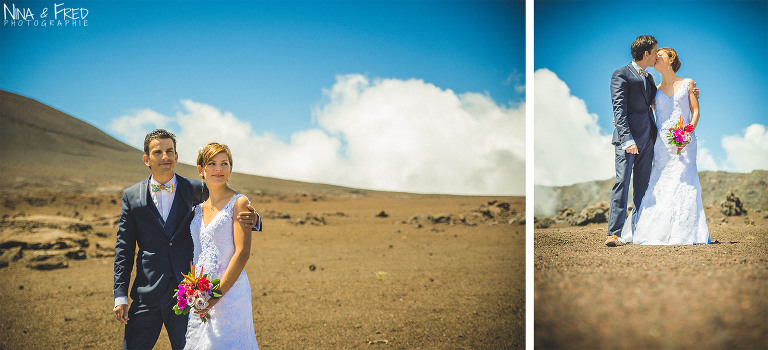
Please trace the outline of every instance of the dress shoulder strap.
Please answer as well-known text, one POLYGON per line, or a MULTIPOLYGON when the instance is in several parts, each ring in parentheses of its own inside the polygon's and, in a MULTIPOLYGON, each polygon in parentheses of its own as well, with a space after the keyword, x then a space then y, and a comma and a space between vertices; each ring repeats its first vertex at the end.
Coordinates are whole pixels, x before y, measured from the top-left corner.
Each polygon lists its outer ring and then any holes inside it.
MULTIPOLYGON (((236 193, 225 206, 223 209, 231 214, 234 214, 233 209, 234 211, 234 206, 236 203, 237 199, 241 197, 246 197, 242 194, 238 193, 236 193)), ((250 205, 250 200, 249 203, 250 205)))
POLYGON ((685 89, 688 90, 690 89, 690 84, 694 81, 690 78, 686 78, 682 81, 684 81, 685 89))

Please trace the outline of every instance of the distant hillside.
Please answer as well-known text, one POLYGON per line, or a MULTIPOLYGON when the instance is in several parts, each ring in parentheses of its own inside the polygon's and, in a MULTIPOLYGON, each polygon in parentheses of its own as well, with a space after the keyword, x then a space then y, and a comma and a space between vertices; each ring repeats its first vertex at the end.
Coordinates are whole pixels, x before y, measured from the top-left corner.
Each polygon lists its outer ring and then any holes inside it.
MULTIPOLYGON (((702 188, 702 199, 705 204, 724 201, 728 193, 733 192, 738 195, 748 208, 768 210, 768 171, 762 170, 756 170, 750 173, 732 173, 721 171, 704 171, 699 173, 700 181, 702 188)), ((614 180, 609 179, 558 187, 540 186, 535 186, 535 215, 542 216, 554 216, 561 207, 568 206, 577 211, 602 201, 609 201, 610 193, 614 180)))
MULTIPOLYGON (((78 119, 32 99, 9 92, 0 90, 0 179, 0 188, 7 191, 12 190, 30 191, 41 188, 73 192, 100 193, 117 192, 149 176, 149 171, 140 158, 143 152, 117 140, 95 127, 78 119)), ((391 193, 365 190, 234 173, 231 178, 232 187, 246 193, 281 194, 303 194, 345 196, 373 196, 382 195, 413 196, 405 193, 391 193)), ((199 176, 195 168, 188 165, 178 164, 175 170, 181 175, 194 178, 199 176)))

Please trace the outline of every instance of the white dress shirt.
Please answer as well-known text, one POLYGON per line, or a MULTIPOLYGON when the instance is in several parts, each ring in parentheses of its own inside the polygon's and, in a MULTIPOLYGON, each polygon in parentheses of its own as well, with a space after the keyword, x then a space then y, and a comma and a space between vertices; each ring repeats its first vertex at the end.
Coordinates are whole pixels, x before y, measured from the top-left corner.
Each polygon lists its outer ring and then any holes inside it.
POLYGON ((173 186, 173 191, 169 192, 165 190, 160 190, 156 192, 152 192, 150 187, 150 192, 154 203, 162 217, 164 222, 168 220, 167 219, 175 196, 177 182, 175 173, 171 180, 164 184, 161 184, 151 176, 150 184, 158 185, 173 186))
MULTIPOLYGON (((160 190, 156 192, 151 192, 151 185, 149 187, 149 189, 153 202, 157 208, 162 217, 164 222, 166 221, 170 212, 177 188, 177 181, 175 173, 171 180, 164 184, 160 184, 154 177, 150 177, 150 184, 157 185, 173 186, 172 192, 168 192, 165 190, 160 190)), ((129 301, 127 296, 115 297, 115 307, 119 305, 128 305, 129 301)))

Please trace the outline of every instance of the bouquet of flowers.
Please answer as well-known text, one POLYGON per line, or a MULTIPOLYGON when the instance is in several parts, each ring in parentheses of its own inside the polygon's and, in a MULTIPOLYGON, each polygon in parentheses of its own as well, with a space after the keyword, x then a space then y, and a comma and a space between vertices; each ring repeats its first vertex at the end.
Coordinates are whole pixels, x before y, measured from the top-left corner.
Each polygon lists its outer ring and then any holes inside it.
MULTIPOLYGON (((216 299, 222 296, 220 289, 220 279, 210 280, 209 274, 203 274, 203 270, 201 267, 200 275, 195 279, 195 267, 193 262, 191 262, 189 275, 183 275, 184 279, 175 290, 175 295, 177 299, 177 303, 173 308, 176 315, 184 314, 188 314, 191 308, 198 310, 203 310, 209 305, 208 301, 212 298, 216 299)), ((200 317, 204 323, 211 317, 207 314, 200 317)))
POLYGON ((668 129, 667 136, 667 143, 677 147, 677 155, 680 155, 681 150, 692 140, 693 125, 689 124, 688 125, 684 125, 683 119, 681 114, 679 122, 674 125, 674 127, 668 129))

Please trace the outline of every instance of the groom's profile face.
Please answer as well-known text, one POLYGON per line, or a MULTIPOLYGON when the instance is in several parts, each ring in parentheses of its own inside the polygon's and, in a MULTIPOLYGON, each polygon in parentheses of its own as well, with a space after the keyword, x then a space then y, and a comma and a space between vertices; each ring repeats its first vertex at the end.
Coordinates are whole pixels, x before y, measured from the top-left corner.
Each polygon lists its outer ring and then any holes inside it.
POLYGON ((657 45, 654 45, 650 53, 649 60, 649 66, 653 66, 655 65, 658 54, 658 50, 657 45))
POLYGON ((158 139, 153 139, 149 144, 149 154, 142 155, 145 163, 151 170, 153 174, 157 175, 173 173, 175 165, 178 160, 178 155, 175 151, 175 148, 172 140, 167 138, 162 138, 158 139))

